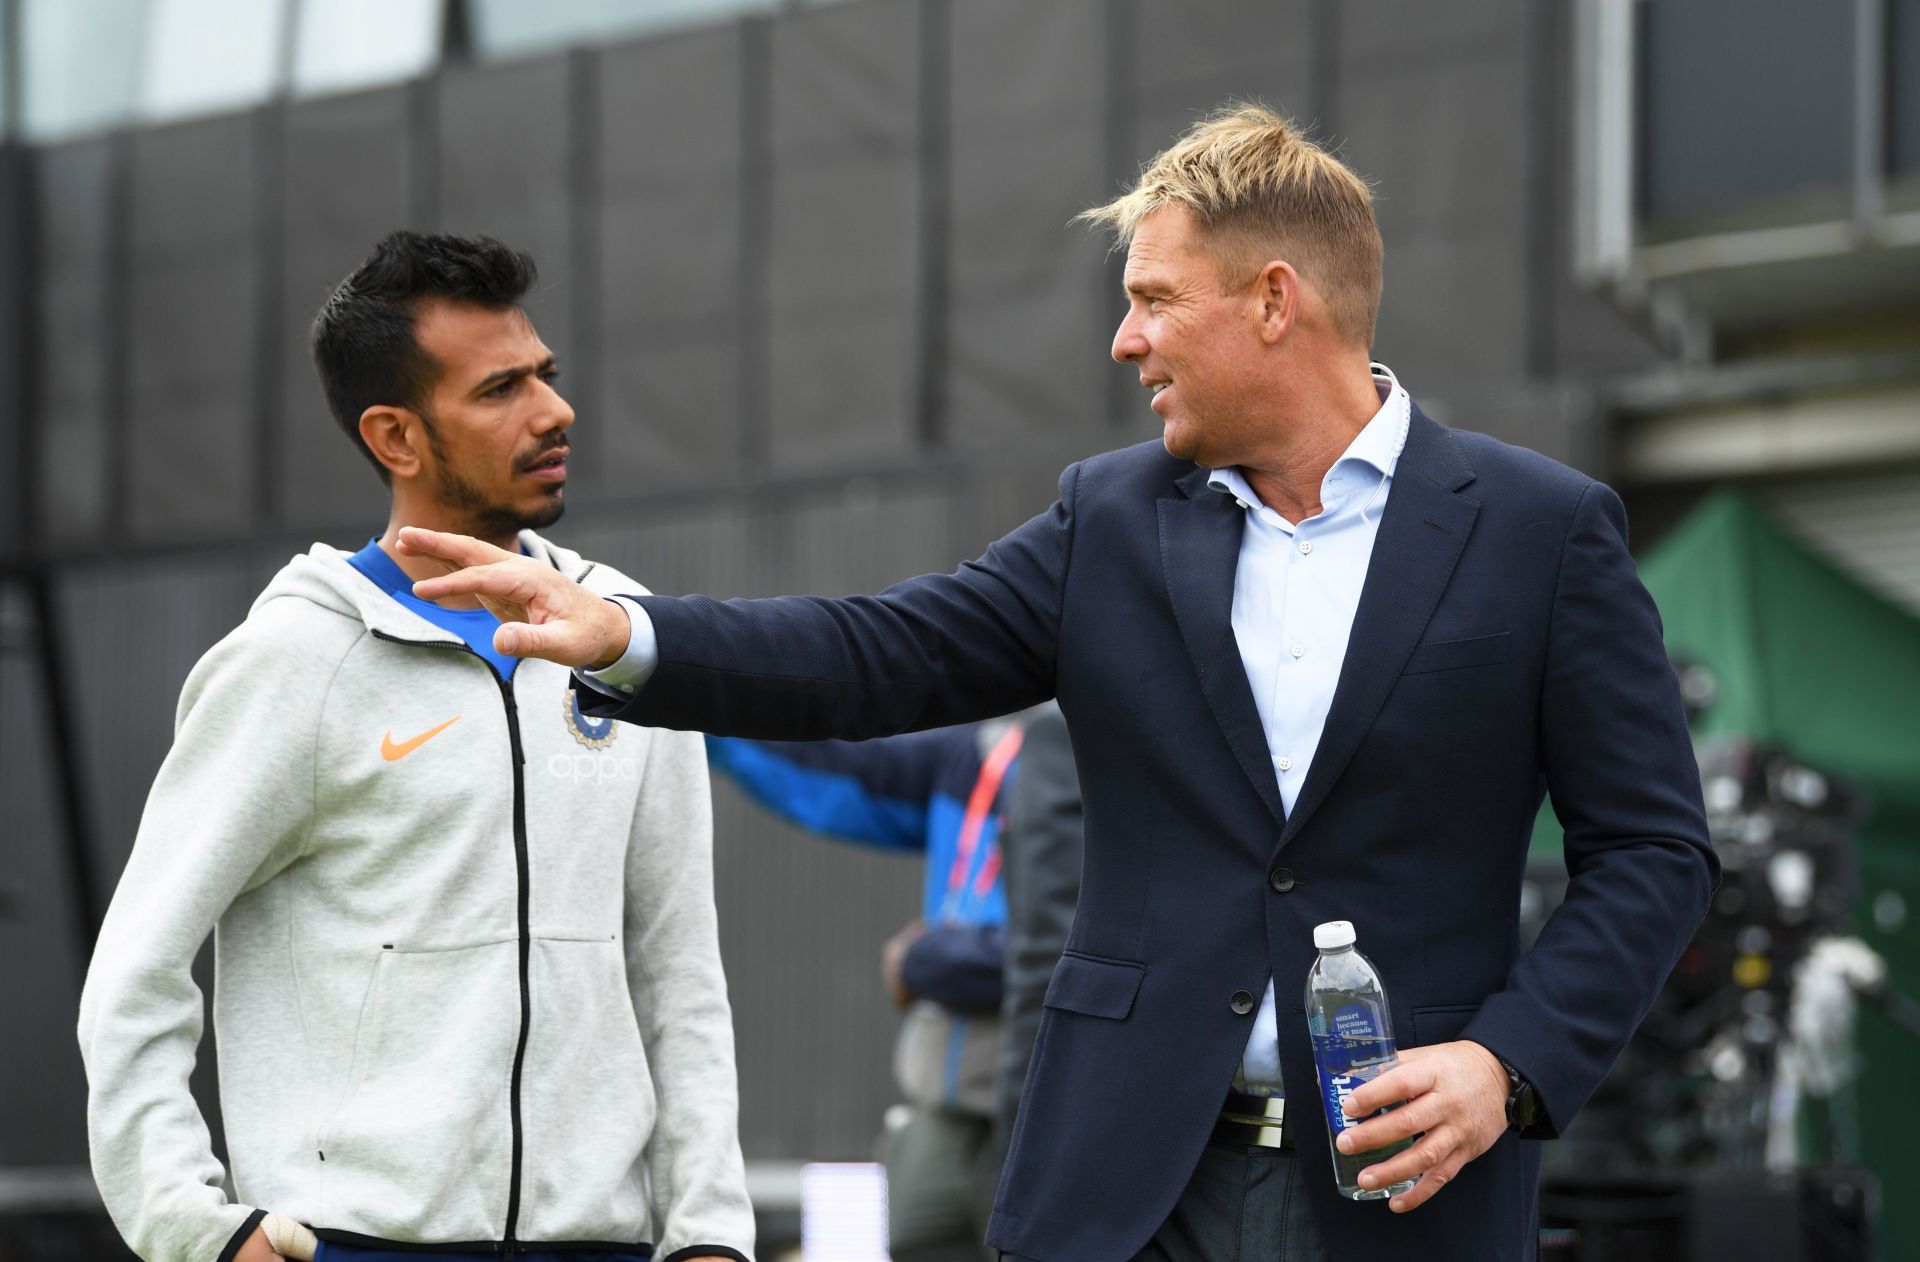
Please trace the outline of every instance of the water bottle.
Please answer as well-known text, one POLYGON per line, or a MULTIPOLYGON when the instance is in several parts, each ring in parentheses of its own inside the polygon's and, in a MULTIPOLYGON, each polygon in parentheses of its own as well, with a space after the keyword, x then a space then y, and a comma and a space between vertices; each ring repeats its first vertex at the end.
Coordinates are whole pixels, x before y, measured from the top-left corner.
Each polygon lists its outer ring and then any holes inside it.
MULTIPOLYGON (((1329 1124, 1330 1140, 1367 1119, 1347 1117, 1342 1108, 1347 1097, 1359 1086, 1396 1066, 1397 1057, 1384 990, 1372 964, 1355 947, 1355 930, 1350 921, 1332 921, 1315 926, 1314 940, 1320 954, 1308 975, 1305 1004, 1322 1097, 1329 1124)), ((1412 1188, 1414 1180, 1371 1190, 1359 1186, 1359 1172, 1412 1146, 1414 1136, 1379 1149, 1348 1156, 1335 1146, 1332 1153, 1337 1189, 1342 1195, 1355 1200, 1384 1199, 1412 1188)))

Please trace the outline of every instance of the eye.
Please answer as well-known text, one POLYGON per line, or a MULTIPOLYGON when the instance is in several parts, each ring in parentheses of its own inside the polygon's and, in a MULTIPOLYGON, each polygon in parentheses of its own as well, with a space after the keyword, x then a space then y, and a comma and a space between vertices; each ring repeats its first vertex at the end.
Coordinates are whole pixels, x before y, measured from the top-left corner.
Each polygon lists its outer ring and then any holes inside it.
POLYGON ((505 398, 512 392, 517 383, 517 379, 509 379, 484 392, 483 398, 505 398))
POLYGON ((551 367, 542 371, 538 374, 543 382, 551 384, 559 380, 561 373, 557 367, 551 367))

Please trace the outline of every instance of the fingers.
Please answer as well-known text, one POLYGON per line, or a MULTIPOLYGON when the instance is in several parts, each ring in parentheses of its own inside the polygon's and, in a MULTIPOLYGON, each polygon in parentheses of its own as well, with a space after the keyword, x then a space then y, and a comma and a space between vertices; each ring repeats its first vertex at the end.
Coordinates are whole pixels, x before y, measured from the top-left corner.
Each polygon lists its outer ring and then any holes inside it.
MULTIPOLYGON (((1390 1198, 1389 1207, 1394 1213, 1405 1213, 1420 1206, 1437 1194, 1456 1177, 1469 1158, 1456 1148, 1420 1175, 1413 1188, 1390 1198)), ((1377 1186, 1388 1186, 1408 1176, 1396 1176, 1381 1181, 1377 1186)))
POLYGON ((486 564, 510 558, 515 554, 468 536, 408 526, 401 529, 397 541, 399 550, 406 553, 432 557, 457 567, 486 564))
POLYGON ((1492 1055, 1476 1045, 1447 1044, 1404 1051, 1402 1064, 1352 1093, 1346 1104, 1349 1115, 1365 1116, 1402 1100, 1399 1107, 1345 1130, 1335 1142, 1342 1153, 1366 1153, 1418 1135, 1407 1149, 1363 1170, 1358 1178, 1364 1188, 1382 1188, 1417 1179, 1415 1186, 1389 1200, 1395 1213, 1415 1209, 1443 1189, 1464 1166, 1492 1146, 1504 1131, 1504 1072, 1496 1090, 1480 1062, 1492 1055))
POLYGON ((1361 1171, 1359 1181, 1363 1188, 1374 1189, 1418 1178, 1439 1167, 1452 1158, 1458 1148, 1454 1128, 1442 1126, 1428 1133, 1406 1150, 1361 1171))
POLYGON ((1407 1049, 1396 1067, 1355 1089, 1347 1099, 1344 1109, 1349 1117, 1363 1117, 1395 1104, 1413 1099, 1435 1088, 1437 1078, 1435 1067, 1412 1053, 1420 1049, 1407 1049))
POLYGON ((317 1238, 311 1230, 299 1221, 280 1214, 270 1213, 261 1222, 260 1231, 278 1256, 298 1262, 310 1262, 318 1248, 317 1238))
POLYGON ((535 625, 522 622, 504 622, 495 632, 493 643, 496 650, 504 655, 521 658, 539 658, 573 668, 591 665, 598 655, 578 627, 566 622, 554 622, 535 625))
POLYGON ((1373 1151, 1418 1134, 1432 1130, 1448 1121, 1448 1111, 1444 1103, 1428 1094, 1342 1132, 1336 1142, 1341 1151, 1349 1154, 1373 1151))
POLYGON ((413 586, 413 593, 421 599, 433 601, 459 595, 472 595, 480 598, 523 603, 532 596, 524 567, 514 563, 515 558, 508 558, 505 563, 478 563, 469 568, 460 568, 441 576, 419 580, 413 586))

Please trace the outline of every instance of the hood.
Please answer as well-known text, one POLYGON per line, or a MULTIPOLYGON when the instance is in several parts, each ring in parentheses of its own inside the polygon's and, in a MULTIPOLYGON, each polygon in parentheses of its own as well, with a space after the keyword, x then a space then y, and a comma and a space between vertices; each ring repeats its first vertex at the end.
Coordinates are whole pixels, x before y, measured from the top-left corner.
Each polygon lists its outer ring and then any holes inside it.
MULTIPOLYGON (((351 553, 323 543, 315 543, 307 554, 294 556, 272 579, 251 606, 254 613, 276 600, 297 600, 360 623, 370 631, 401 640, 459 643, 459 636, 433 624, 392 598, 350 564, 351 553)), ((642 591, 628 581, 624 587, 616 572, 586 562, 579 554, 551 543, 530 530, 520 532, 519 538, 525 553, 599 592, 595 578, 612 579, 618 591, 642 591)))

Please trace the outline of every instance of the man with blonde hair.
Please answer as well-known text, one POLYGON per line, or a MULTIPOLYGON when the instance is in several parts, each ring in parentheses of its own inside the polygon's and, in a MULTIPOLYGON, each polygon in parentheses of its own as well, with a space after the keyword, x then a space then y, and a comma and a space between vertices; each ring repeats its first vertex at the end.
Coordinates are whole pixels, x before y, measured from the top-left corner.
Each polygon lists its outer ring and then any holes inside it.
POLYGON ((596 712, 663 727, 778 738, 861 737, 982 718, 1057 697, 1070 723, 1086 809, 1085 872, 1079 912, 1051 987, 988 1240, 1012 1258, 1117 1262, 1122 1259, 1519 1259, 1536 1252, 1538 1145, 1567 1126, 1633 1030, 1704 912, 1717 876, 1684 718, 1654 609, 1628 557, 1621 501, 1603 485, 1534 453, 1431 421, 1369 349, 1380 289, 1381 247, 1365 183, 1279 117, 1247 106, 1206 119, 1150 164, 1132 192, 1090 214, 1127 244, 1126 311, 1111 348, 1149 390, 1163 439, 1070 466, 1055 504, 960 569, 847 600, 600 599, 523 560, 461 538, 408 531, 405 545, 469 569, 419 585, 421 595, 482 594, 503 612, 500 649, 574 665, 596 712), (1360 1176, 1371 1202, 1337 1195, 1301 994, 1318 922, 1350 920, 1387 982, 1402 1064, 1352 1094, 1351 1116, 1401 1106, 1343 1132, 1343 1152, 1424 1136, 1360 1176), (1518 898, 1526 847, 1544 791, 1565 823, 1569 895, 1530 951, 1519 951, 1518 898))

